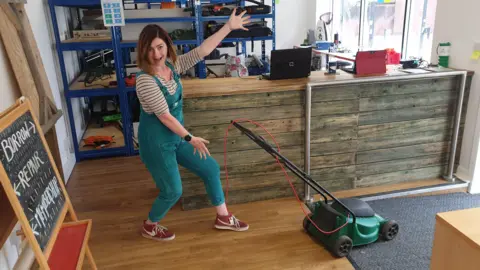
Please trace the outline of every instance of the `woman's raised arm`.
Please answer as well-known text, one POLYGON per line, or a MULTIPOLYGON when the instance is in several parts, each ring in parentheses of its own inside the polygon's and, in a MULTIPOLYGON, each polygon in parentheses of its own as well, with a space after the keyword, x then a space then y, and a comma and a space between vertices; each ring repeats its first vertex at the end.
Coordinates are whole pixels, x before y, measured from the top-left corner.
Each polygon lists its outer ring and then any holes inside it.
POLYGON ((248 31, 249 30, 243 26, 250 22, 250 16, 242 17, 247 12, 243 10, 243 12, 237 16, 236 13, 236 7, 232 13, 227 23, 218 31, 214 34, 209 37, 198 47, 199 51, 199 55, 202 59, 206 56, 210 54, 220 43, 232 30, 241 29, 248 31))

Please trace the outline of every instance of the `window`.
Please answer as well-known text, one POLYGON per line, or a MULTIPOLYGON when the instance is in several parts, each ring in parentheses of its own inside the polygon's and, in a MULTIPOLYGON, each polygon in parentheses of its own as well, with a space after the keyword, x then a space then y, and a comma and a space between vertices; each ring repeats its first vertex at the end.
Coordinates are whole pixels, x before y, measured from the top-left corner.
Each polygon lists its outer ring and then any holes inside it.
MULTIPOLYGON (((353 51, 358 49, 369 50, 393 48, 398 52, 402 52, 402 58, 406 59, 411 57, 422 58, 429 61, 432 48, 433 29, 435 17, 435 13, 437 0, 333 0, 331 10, 333 14, 333 20, 331 24, 331 34, 329 34, 329 40, 333 40, 334 35, 337 33, 342 46, 353 51)), ((317 5, 327 5, 326 1, 322 0, 317 0, 317 5)))
POLYGON ((407 33, 408 33, 408 39, 406 45, 406 55, 409 56, 421 57, 424 59, 429 59, 431 55, 433 36, 433 32, 437 0, 412 0, 410 12, 410 21, 407 33))
POLYGON ((361 0, 344 0, 342 1, 334 0, 333 5, 333 15, 332 26, 333 32, 329 36, 330 40, 333 40, 333 34, 339 34, 339 39, 342 43, 342 45, 350 48, 359 46, 358 45, 360 30, 360 22, 361 0))
POLYGON ((362 47, 370 49, 377 49, 394 48, 396 52, 401 52, 402 48, 402 36, 404 25, 405 4, 407 0, 394 0, 387 2, 381 2, 377 0, 365 0, 366 8, 366 13, 364 17, 364 25, 362 33, 363 40, 362 47))

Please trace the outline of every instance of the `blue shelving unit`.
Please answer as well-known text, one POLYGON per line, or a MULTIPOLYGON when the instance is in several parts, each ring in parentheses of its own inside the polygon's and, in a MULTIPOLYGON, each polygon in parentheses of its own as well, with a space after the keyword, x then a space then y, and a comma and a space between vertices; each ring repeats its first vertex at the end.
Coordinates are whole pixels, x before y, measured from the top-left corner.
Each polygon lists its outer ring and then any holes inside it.
POLYGON ((125 22, 126 24, 131 23, 149 23, 168 22, 195 22, 195 18, 194 17, 184 18, 181 17, 177 18, 135 18, 125 19, 125 22))
MULTIPOLYGON (((135 87, 127 87, 125 83, 126 71, 125 64, 130 61, 129 51, 137 46, 137 40, 122 40, 121 27, 110 27, 111 39, 87 42, 70 40, 62 41, 60 35, 55 7, 76 8, 92 8, 101 9, 101 0, 48 0, 54 33, 56 49, 59 59, 65 97, 75 152, 77 161, 94 158, 117 156, 126 156, 138 154, 133 142, 133 126, 129 101, 129 97, 135 93, 135 87), (113 146, 108 148, 91 150, 80 149, 80 143, 77 134, 72 104, 72 99, 95 97, 103 96, 114 96, 118 98, 121 113, 122 131, 124 140, 120 146, 113 146), (115 73, 117 85, 105 87, 98 86, 85 88, 79 87, 78 77, 71 81, 68 80, 64 54, 69 51, 80 51, 103 50, 108 49, 113 50, 115 73)), ((194 9, 191 17, 152 18, 130 18, 125 20, 125 24, 148 23, 191 22, 195 31, 195 39, 189 40, 173 40, 174 44, 183 47, 187 52, 190 45, 199 46, 204 40, 204 23, 208 21, 227 21, 230 16, 202 16, 202 9, 204 5, 229 3, 233 5, 236 1, 230 0, 123 0, 124 4, 147 4, 149 8, 164 2, 175 2, 178 7, 194 9)), ((272 42, 272 49, 275 49, 275 0, 271 2, 272 13, 265 15, 250 15, 252 20, 259 20, 272 19, 272 36, 249 38, 226 38, 222 43, 236 43, 238 48, 241 43, 243 54, 246 54, 246 42, 261 41, 262 45, 262 58, 265 59, 265 41, 272 42)), ((201 61, 196 68, 198 77, 206 78, 206 68, 205 61, 201 61)), ((241 0, 240 5, 245 7, 245 1, 241 0)), ((86 134, 82 134, 82 140, 86 134)), ((260 0, 263 4, 264 0, 260 0)))

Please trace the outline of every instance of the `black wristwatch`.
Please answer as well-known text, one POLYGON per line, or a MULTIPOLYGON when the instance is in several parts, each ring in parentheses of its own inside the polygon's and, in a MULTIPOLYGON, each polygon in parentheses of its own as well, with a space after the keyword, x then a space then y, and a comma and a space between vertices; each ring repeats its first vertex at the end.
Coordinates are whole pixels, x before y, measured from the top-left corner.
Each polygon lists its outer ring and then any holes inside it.
POLYGON ((187 134, 184 138, 185 141, 190 142, 192 138, 193 137, 189 134, 187 134))

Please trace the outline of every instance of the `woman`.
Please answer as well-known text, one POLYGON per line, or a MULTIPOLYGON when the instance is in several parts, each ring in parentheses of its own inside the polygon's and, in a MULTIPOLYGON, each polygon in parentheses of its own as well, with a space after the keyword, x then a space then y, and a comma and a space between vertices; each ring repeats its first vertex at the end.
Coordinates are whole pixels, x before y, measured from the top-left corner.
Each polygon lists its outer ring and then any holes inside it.
POLYGON ((175 234, 158 223, 178 200, 182 193, 182 184, 178 168, 178 164, 192 171, 202 179, 211 202, 215 206, 217 215, 214 224, 214 228, 238 231, 245 231, 250 227, 228 212, 225 201, 220 179, 220 171, 218 163, 211 156, 206 146, 209 142, 202 138, 192 135, 184 128, 182 91, 183 90, 179 74, 192 67, 213 51, 217 46, 232 30, 239 29, 247 30, 243 25, 249 22, 249 17, 242 18, 245 12, 236 16, 236 8, 226 24, 217 32, 204 41, 200 46, 181 56, 176 56, 175 48, 168 34, 160 27, 156 25, 147 25, 140 34, 137 51, 137 64, 142 71, 136 75, 136 90, 141 106, 141 111, 138 136, 140 148, 140 156, 153 178, 160 192, 149 212, 148 220, 144 220, 142 235, 147 238, 157 240, 174 240, 175 234))

